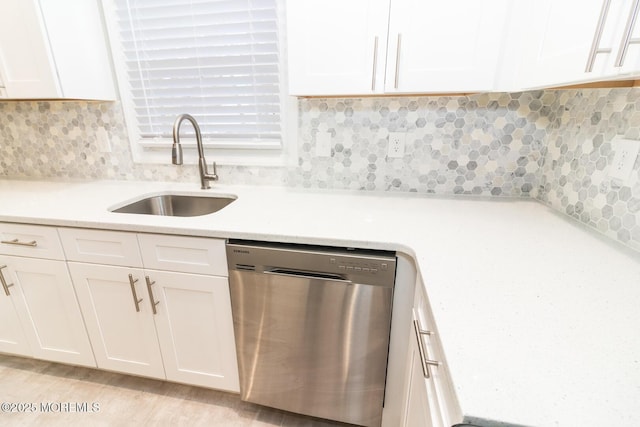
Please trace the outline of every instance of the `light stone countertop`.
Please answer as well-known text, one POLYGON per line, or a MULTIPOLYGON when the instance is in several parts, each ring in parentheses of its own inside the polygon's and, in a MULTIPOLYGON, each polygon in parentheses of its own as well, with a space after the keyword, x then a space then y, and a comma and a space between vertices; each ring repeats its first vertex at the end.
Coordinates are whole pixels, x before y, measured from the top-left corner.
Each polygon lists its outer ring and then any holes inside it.
POLYGON ((638 425, 640 419, 640 255, 598 235, 574 221, 534 201, 506 199, 441 198, 410 195, 310 191, 273 187, 216 186, 206 194, 237 194, 238 200, 213 215, 184 218, 111 213, 107 209, 146 194, 169 192, 199 193, 198 184, 115 181, 85 182, 48 182, 0 180, 0 221, 216 237, 293 242, 397 250, 415 257, 426 287, 463 413, 467 416, 533 426, 572 426, 638 425))

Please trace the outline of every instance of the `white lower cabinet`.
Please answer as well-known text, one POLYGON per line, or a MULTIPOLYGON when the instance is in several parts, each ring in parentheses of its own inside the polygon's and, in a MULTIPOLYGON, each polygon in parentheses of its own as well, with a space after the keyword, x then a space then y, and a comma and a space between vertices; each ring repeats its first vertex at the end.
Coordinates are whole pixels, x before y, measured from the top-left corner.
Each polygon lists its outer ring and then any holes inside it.
POLYGON ((32 356, 40 359, 77 365, 96 367, 95 361, 71 280, 65 262, 61 259, 62 251, 55 227, 30 226, 15 224, 0 224, 0 278, 2 286, 0 293, 0 351, 13 354, 32 356))
POLYGON ((143 269, 69 262, 69 268, 84 316, 96 359, 99 368, 162 379, 165 378, 162 360, 156 334, 153 316, 149 304, 144 282, 143 269))
POLYGON ((9 280, 15 285, 9 288, 15 306, 34 357, 41 359, 86 366, 96 366, 76 297, 65 263, 61 261, 2 256, 0 262, 8 267, 3 271, 5 280, 9 280))
POLYGON ((228 281, 226 277, 221 277, 159 271, 148 271, 144 281, 148 280, 156 307, 155 324, 163 357, 166 376, 168 380, 231 391, 239 391, 239 387, 228 281))
POLYGON ((203 238, 115 232, 96 230, 60 229, 70 270, 93 346, 98 367, 111 370, 235 392, 239 392, 239 385, 224 245, 224 240, 203 238), (115 259, 119 265, 94 264, 93 262, 108 263, 115 259))
MULTIPOLYGON (((15 295, 7 295, 4 289, 0 291, 0 352, 24 356, 31 356, 33 355, 25 337, 20 319, 13 302, 15 295)), ((8 292, 14 291, 13 286, 8 292)), ((7 285, 11 284, 10 281, 7 285)))
POLYGON ((436 427, 449 426, 461 422, 463 417, 457 400, 437 331, 429 307, 422 282, 419 278, 416 287, 412 326, 411 326, 407 367, 405 394, 406 406, 402 425, 406 427, 436 427))
MULTIPOLYGON (((228 279, 225 241, 220 239, 67 228, 0 223, 0 352, 77 365, 90 366, 125 373, 234 392, 240 392, 228 279)), ((414 269, 407 283, 415 284, 411 332, 405 336, 409 315, 405 316, 395 340, 406 351, 395 352, 399 361, 394 389, 400 397, 385 425, 401 425, 407 427, 433 427, 450 426, 463 420, 423 284, 414 269)), ((411 291, 407 290, 405 298, 398 296, 405 306, 411 304, 411 291)))

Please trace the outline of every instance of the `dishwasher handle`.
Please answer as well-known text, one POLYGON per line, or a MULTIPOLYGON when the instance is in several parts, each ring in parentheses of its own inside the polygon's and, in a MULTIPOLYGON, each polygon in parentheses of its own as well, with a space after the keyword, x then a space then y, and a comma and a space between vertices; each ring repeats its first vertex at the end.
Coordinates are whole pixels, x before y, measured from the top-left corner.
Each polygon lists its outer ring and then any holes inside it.
POLYGON ((293 269, 279 268, 276 267, 263 270, 265 274, 276 275, 301 278, 308 279, 312 279, 328 281, 334 281, 348 283, 353 283, 351 280, 347 279, 343 276, 336 274, 311 271, 297 270, 293 269))

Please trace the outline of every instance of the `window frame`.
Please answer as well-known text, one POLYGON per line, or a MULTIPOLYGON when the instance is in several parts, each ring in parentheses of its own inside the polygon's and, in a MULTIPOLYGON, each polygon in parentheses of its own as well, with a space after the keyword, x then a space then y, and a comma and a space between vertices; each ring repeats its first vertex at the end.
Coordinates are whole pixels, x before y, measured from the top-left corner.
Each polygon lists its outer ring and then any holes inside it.
MULTIPOLYGON (((297 99, 288 94, 286 50, 287 45, 285 0, 276 0, 278 11, 278 20, 281 111, 280 112, 281 138, 280 143, 267 143, 262 147, 256 147, 255 143, 239 141, 222 141, 203 138, 203 145, 209 162, 215 161, 219 165, 266 166, 283 166, 295 158, 298 114, 297 99)), ((125 64, 124 52, 120 49, 121 41, 115 18, 116 14, 114 0, 99 0, 102 8, 108 46, 111 53, 112 66, 132 156, 134 163, 170 164, 171 146, 174 141, 170 138, 155 138, 152 143, 148 138, 141 138, 139 132, 138 119, 135 113, 135 106, 128 89, 127 71, 125 64)), ((180 139, 184 152, 184 164, 198 164, 198 158, 195 138, 186 136, 180 139)), ((192 126, 190 123, 183 123, 182 127, 192 126)))

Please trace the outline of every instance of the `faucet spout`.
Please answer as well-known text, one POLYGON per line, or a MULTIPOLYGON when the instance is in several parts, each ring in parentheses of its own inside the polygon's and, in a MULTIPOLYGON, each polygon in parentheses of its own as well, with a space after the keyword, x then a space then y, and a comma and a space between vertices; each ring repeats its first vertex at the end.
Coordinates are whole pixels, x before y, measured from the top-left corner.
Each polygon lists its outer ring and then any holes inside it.
POLYGON ((201 134, 199 126, 195 118, 188 114, 181 114, 176 119, 174 123, 173 130, 172 163, 172 164, 177 165, 183 164, 183 156, 179 133, 181 124, 185 120, 191 122, 196 134, 196 139, 199 159, 198 163, 199 167, 199 172, 201 184, 201 189, 209 189, 210 185, 209 182, 218 180, 215 162, 213 164, 213 174, 209 174, 205 158, 201 134))

